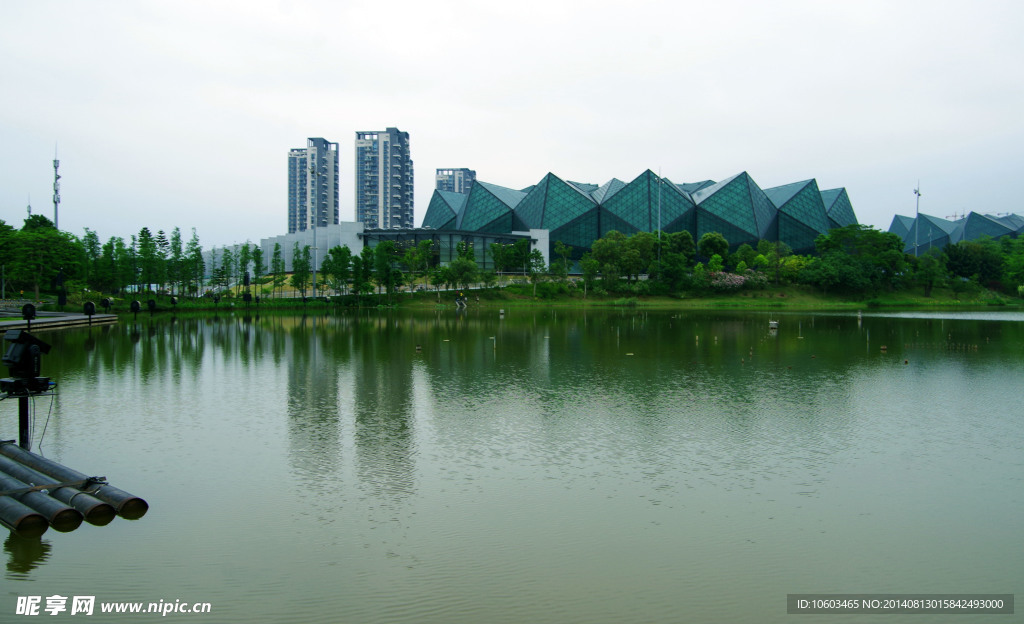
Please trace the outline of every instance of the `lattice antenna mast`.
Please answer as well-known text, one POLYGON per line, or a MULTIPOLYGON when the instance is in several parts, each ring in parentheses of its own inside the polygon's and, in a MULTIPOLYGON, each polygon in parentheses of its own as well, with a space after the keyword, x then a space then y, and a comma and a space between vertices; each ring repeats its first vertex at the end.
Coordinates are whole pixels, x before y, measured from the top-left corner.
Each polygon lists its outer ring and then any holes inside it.
POLYGON ((57 147, 55 143, 55 157, 53 161, 54 175, 53 191, 54 215, 54 225, 55 229, 59 229, 58 218, 58 211, 60 200, 60 196, 59 192, 60 188, 59 181, 61 177, 58 172, 60 162, 57 158, 57 147))

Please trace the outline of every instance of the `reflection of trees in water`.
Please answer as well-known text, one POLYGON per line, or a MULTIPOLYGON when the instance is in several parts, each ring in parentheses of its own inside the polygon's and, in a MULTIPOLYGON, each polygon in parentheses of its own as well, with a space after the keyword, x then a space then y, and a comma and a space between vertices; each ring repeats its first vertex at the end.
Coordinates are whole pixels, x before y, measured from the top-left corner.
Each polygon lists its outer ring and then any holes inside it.
POLYGON ((38 538, 31 539, 19 537, 12 532, 4 542, 4 552, 8 554, 7 577, 16 579, 24 576, 46 562, 50 555, 52 548, 51 544, 38 538))

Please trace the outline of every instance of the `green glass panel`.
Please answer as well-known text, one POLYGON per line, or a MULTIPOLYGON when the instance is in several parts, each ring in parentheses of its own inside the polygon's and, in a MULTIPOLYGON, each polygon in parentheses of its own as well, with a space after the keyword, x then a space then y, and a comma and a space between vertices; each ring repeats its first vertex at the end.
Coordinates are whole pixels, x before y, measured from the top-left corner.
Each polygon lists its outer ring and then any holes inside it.
POLYGON ((695 242, 699 241, 700 237, 709 232, 717 232, 723 235, 730 244, 730 248, 734 249, 743 243, 747 243, 755 246, 759 239, 757 234, 743 229, 717 215, 708 212, 697 206, 697 233, 695 237, 695 242))
POLYGON ((1011 229, 992 218, 972 211, 967 217, 964 227, 964 240, 971 241, 986 236, 997 238, 1012 233, 1011 229))
POLYGON ((888 232, 896 234, 905 240, 906 236, 909 232, 914 220, 909 217, 899 215, 895 215, 893 221, 889 227, 888 232))
POLYGON ((857 220, 848 196, 844 188, 840 188, 821 191, 823 202, 826 207, 826 211, 830 221, 834 227, 841 227, 856 224, 857 220))
POLYGON ((732 229, 738 232, 744 232, 755 239, 759 238, 759 231, 750 197, 750 189, 746 174, 743 173, 701 190, 695 194, 698 204, 698 229, 701 229, 701 215, 708 217, 713 216, 720 222, 726 224, 732 229))
POLYGON ((511 208, 491 192, 493 185, 486 185, 477 181, 473 186, 468 198, 466 206, 457 223, 457 229, 474 231, 491 223, 503 215, 509 215, 509 225, 511 225, 511 208))
POLYGON ((516 207, 515 212, 519 219, 529 228, 541 228, 543 223, 548 184, 551 175, 550 173, 537 185, 536 185, 516 207))
POLYGON ((814 240, 821 233, 792 216, 782 212, 779 216, 779 229, 778 240, 788 245, 797 254, 813 253, 815 249, 814 240))
MULTIPOLYGON (((820 233, 826 233, 830 228, 827 214, 815 181, 803 182, 804 186, 788 197, 778 210, 806 226, 811 230, 820 233)), ((780 240, 782 235, 780 222, 780 240)), ((795 185, 786 185, 790 187, 795 185)))
POLYGON ((651 203, 650 199, 652 182, 652 175, 650 171, 646 171, 628 184, 611 198, 606 200, 602 206, 607 212, 630 224, 634 231, 651 231, 651 203))
POLYGON ((439 191, 435 190, 432 196, 422 223, 423 227, 430 227, 436 229, 441 229, 447 224, 455 220, 459 209, 464 205, 467 196, 463 194, 451 194, 444 191, 439 191), (446 195, 458 195, 461 199, 449 197, 446 195))
POLYGON ((633 225, 607 210, 601 209, 600 224, 600 237, 602 238, 612 231, 617 231, 627 235, 630 235, 638 231, 633 225))
POLYGON ((578 260, 592 245, 598 237, 598 210, 592 210, 555 230, 551 231, 550 238, 552 246, 550 258, 557 257, 553 252, 553 243, 559 241, 573 248, 571 256, 574 260, 578 260))

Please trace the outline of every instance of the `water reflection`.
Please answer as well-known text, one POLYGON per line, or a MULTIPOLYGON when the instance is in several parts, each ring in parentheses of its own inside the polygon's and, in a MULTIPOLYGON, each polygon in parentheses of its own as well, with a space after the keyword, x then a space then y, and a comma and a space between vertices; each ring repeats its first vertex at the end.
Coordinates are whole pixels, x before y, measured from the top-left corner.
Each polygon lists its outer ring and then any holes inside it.
POLYGON ((28 577, 30 572, 43 564, 50 558, 52 547, 49 541, 36 538, 22 538, 11 532, 4 542, 4 550, 8 558, 6 579, 17 580, 28 577))
POLYGON ((990 400, 1014 389, 1024 356, 1024 323, 984 319, 909 319, 854 315, 513 309, 469 311, 347 312, 301 316, 222 314, 212 317, 144 317, 121 325, 51 334, 54 350, 43 369, 62 384, 44 447, 48 452, 136 478, 145 486, 130 486, 155 504, 142 522, 56 537, 63 566, 45 549, 22 574, 66 592, 99 550, 114 563, 103 570, 104 584, 128 584, 149 598, 200 586, 221 609, 220 621, 337 621, 493 621, 603 622, 676 620, 684 605, 694 621, 763 621, 762 605, 795 588, 907 591, 951 585, 962 551, 939 548, 920 536, 922 527, 985 555, 985 565, 969 566, 978 591, 992 578, 1019 578, 1018 558, 993 544, 1015 534, 1011 519, 1020 515, 1020 436, 1010 402, 990 400), (716 612, 707 597, 740 588, 753 600, 719 602, 716 612), (994 519, 985 535, 967 529, 981 514, 994 519), (972 504, 947 510, 951 495, 972 504), (781 321, 777 334, 769 333, 768 318, 781 321))

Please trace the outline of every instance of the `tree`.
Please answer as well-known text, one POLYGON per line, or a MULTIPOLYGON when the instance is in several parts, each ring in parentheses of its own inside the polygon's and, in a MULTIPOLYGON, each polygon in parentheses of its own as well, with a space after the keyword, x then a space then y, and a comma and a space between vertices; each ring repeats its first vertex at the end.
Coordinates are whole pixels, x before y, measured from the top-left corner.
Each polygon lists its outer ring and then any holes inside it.
POLYGON ((387 240, 383 240, 378 243, 374 249, 374 258, 373 263, 374 273, 374 277, 379 289, 383 287, 388 296, 388 303, 391 303, 392 295, 393 291, 399 280, 396 281, 396 276, 393 270, 397 256, 393 241, 387 240))
POLYGON ((600 271, 600 262, 589 252, 585 252, 581 258, 580 265, 583 274, 584 290, 584 298, 586 298, 588 288, 592 288, 600 271))
POLYGON ((748 267, 753 265, 758 253, 749 243, 742 243, 737 249, 735 253, 736 261, 736 266, 742 261, 748 267))
MULTIPOLYGON (((821 288, 823 294, 827 294, 829 290, 841 284, 843 275, 842 260, 841 255, 832 253, 825 256, 814 258, 804 269, 800 276, 800 282, 821 288)), ((763 255, 757 257, 764 259, 763 255)), ((854 288, 854 283, 849 285, 854 288)))
POLYGON ((230 288, 232 284, 238 283, 235 279, 235 271, 237 267, 234 254, 231 249, 223 246, 222 251, 220 269, 220 280, 219 285, 224 289, 230 288))
POLYGON ((205 274, 205 262, 203 258, 202 248, 195 228, 192 228, 192 234, 190 239, 185 248, 185 261, 187 265, 187 269, 182 277, 190 284, 189 289, 193 295, 199 294, 205 274))
POLYGON ((766 269, 774 274, 774 280, 777 285, 780 281, 781 275, 781 271, 785 258, 791 254, 791 249, 786 243, 779 241, 775 242, 766 240, 762 240, 758 242, 758 257, 764 256, 764 265, 766 269))
POLYGON ((846 277, 843 282, 844 286, 852 292, 863 293, 895 288, 908 274, 902 239, 893 233, 879 231, 867 225, 855 224, 833 229, 826 234, 819 235, 815 240, 815 247, 822 259, 831 254, 837 254, 836 262, 843 262, 842 270, 846 277))
POLYGON ((363 248, 359 256, 353 259, 353 289, 358 285, 358 293, 368 293, 372 292, 372 280, 374 273, 374 266, 375 256, 373 248, 367 246, 363 248), (356 259, 360 261, 357 265, 356 259))
POLYGON ((514 249, 512 245, 507 245, 500 243, 491 243, 489 247, 490 252, 495 269, 500 274, 511 269, 514 264, 513 259, 514 249))
POLYGON ((625 243, 625 250, 627 255, 632 250, 636 251, 635 260, 627 260, 627 263, 634 264, 635 268, 626 272, 638 276, 643 272, 649 272, 649 268, 654 263, 657 258, 658 240, 655 234, 641 231, 634 234, 627 239, 625 243))
POLYGON ((516 270, 522 269, 523 275, 527 275, 527 265, 529 261, 530 250, 531 244, 529 239, 518 239, 513 243, 509 261, 511 270, 516 270))
POLYGON ((169 243, 169 255, 167 265, 167 277, 171 285, 172 293, 181 294, 182 290, 184 254, 183 245, 180 228, 175 227, 172 231, 169 243))
POLYGON ((692 266, 695 258, 696 248, 692 234, 686 230, 671 234, 669 238, 669 251, 678 254, 682 256, 686 266, 692 266))
POLYGON ((553 261, 548 268, 548 274, 553 278, 563 283, 567 280, 567 275, 566 264, 562 261, 553 261))
POLYGON ((307 245, 300 249, 298 243, 295 241, 292 256, 292 266, 293 270, 291 280, 291 286, 297 290, 304 299, 306 296, 306 289, 310 282, 311 270, 311 265, 310 246, 307 245))
POLYGON ((625 252, 625 246, 626 236, 619 231, 611 230, 604 237, 594 241, 591 248, 591 255, 599 264, 606 290, 613 291, 618 289, 619 278, 625 270, 623 266, 623 256, 625 252))
POLYGON ((412 280, 414 283, 417 275, 422 276, 432 254, 433 240, 423 240, 417 244, 406 248, 402 256, 402 261, 412 275, 412 280))
POLYGON ((30 214, 24 221, 21 231, 24 232, 29 232, 44 229, 57 229, 53 222, 43 215, 39 214, 30 214))
POLYGON ((156 242, 153 236, 147 227, 143 227, 140 231, 137 240, 138 257, 140 272, 140 281, 146 290, 149 290, 151 285, 155 286, 158 282, 158 254, 156 242))
POLYGON ((723 235, 717 232, 707 232, 701 236, 697 246, 699 253, 705 258, 710 258, 717 254, 723 258, 727 256, 729 248, 729 244, 723 235))
POLYGON ((465 255, 460 255, 447 266, 447 283, 464 288, 468 288, 469 284, 477 280, 478 270, 478 266, 474 259, 465 255))
POLYGON ((264 262, 264 255, 262 247, 259 245, 254 245, 252 251, 251 256, 253 268, 253 283, 259 285, 262 283, 262 278, 266 272, 267 268, 264 262))
POLYGON ((276 297, 276 293, 282 288, 286 280, 285 264, 280 243, 276 242, 272 252, 270 269, 272 274, 272 291, 276 297))
MULTIPOLYGON (((78 276, 86 254, 80 242, 72 235, 30 218, 25 220, 28 228, 16 233, 10 240, 13 244, 12 257, 8 270, 12 280, 28 285, 34 290, 35 298, 39 299, 41 286, 51 284, 60 271, 66 279, 78 276)), ((39 215, 32 215, 40 217, 46 224, 50 221, 39 215)))
POLYGON ((475 252, 472 244, 466 241, 457 242, 456 249, 457 257, 475 261, 475 252))
POLYGON ((170 251, 170 243, 163 230, 158 230, 154 240, 156 251, 156 256, 154 264, 154 272, 155 284, 158 284, 162 291, 167 282, 168 270, 167 264, 170 251))
POLYGON ((417 266, 419 271, 420 277, 425 277, 427 271, 432 265, 436 263, 435 244, 435 240, 423 240, 418 243, 416 247, 417 266))
POLYGON ((101 247, 97 233, 85 227, 85 234, 82 239, 82 243, 86 261, 84 266, 83 277, 90 288, 96 289, 93 277, 100 269, 99 264, 101 256, 101 247))
POLYGON ((558 274, 563 282, 567 277, 569 269, 569 259, 573 251, 573 247, 566 245, 560 241, 555 241, 553 246, 555 254, 561 258, 561 267, 558 274))
POLYGON ((948 268, 952 274, 960 277, 976 279, 979 283, 991 288, 1000 288, 1005 264, 1004 257, 999 244, 986 237, 972 241, 962 241, 954 245, 947 245, 943 250, 948 259, 948 268))
POLYGON ((251 250, 250 243, 247 241, 239 247, 237 253, 237 269, 236 274, 239 278, 239 282, 244 283, 244 276, 248 271, 251 260, 251 250))
POLYGON ((322 273, 325 279, 336 294, 341 295, 347 288, 351 275, 351 270, 352 254, 350 249, 346 246, 335 246, 329 250, 322 266, 322 273))
POLYGON ((618 267, 625 273, 627 278, 627 282, 632 282, 634 277, 638 279, 640 274, 645 267, 645 263, 640 251, 638 249, 626 246, 622 251, 618 267))
POLYGON ((930 297, 935 284, 944 280, 947 273, 946 266, 946 258, 938 248, 932 248, 918 259, 916 264, 915 279, 923 288, 925 297, 930 297))
POLYGON ((529 279, 533 285, 533 296, 536 297, 537 284, 545 279, 546 275, 545 269, 546 265, 543 255, 540 250, 534 249, 530 254, 528 268, 529 279))

